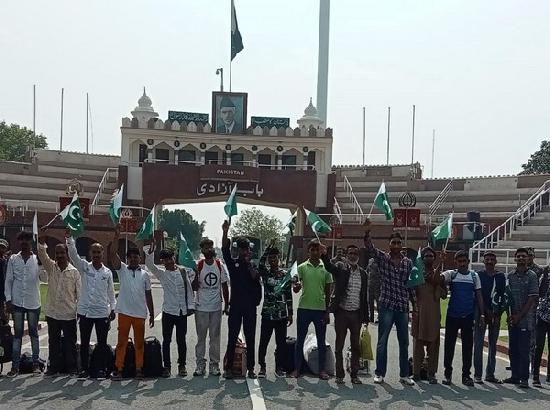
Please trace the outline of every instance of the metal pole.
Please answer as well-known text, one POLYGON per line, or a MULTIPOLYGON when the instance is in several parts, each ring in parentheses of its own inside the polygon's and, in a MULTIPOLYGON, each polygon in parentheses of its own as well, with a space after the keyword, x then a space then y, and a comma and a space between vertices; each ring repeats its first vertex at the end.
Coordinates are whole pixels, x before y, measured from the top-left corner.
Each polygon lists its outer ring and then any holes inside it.
POLYGON ((86 94, 86 153, 89 153, 89 132, 88 134, 89 128, 89 96, 87 92, 86 94))
POLYGON ((435 149, 435 129, 433 129, 432 134, 432 149, 431 168, 431 178, 435 177, 434 176, 434 167, 435 149))
POLYGON ((223 92, 223 87, 224 89, 223 82, 223 68, 219 68, 216 70, 216 74, 221 76, 220 89, 221 92, 223 92))
POLYGON ((390 146, 390 129, 391 111, 391 107, 388 107, 388 113, 387 132, 387 165, 389 165, 390 146))
POLYGON ((363 118, 362 131, 363 131, 362 135, 363 141, 362 139, 363 144, 362 157, 362 165, 365 166, 365 143, 366 139, 365 128, 366 118, 365 120, 366 114, 366 109, 367 108, 363 107, 363 118))
POLYGON ((415 105, 413 105, 412 120, 412 146, 411 151, 412 149, 411 158, 411 165, 414 164, 414 157, 415 137, 415 105))
POLYGON ((228 91, 231 92, 232 90, 232 62, 230 61, 229 83, 230 90, 228 91))
MULTIPOLYGON (((36 86, 34 83, 33 88, 33 136, 35 140, 36 137, 36 86)), ((34 141, 33 142, 33 148, 34 146, 34 141)))
POLYGON ((61 91, 61 108, 60 127, 60 151, 62 151, 63 139, 63 125, 64 105, 64 88, 62 88, 61 91))

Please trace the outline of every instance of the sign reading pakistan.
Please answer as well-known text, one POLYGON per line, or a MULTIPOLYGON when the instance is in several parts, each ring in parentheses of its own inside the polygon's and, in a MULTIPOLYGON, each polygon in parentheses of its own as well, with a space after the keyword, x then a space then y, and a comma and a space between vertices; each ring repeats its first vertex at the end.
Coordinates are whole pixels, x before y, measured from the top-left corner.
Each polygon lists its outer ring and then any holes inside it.
POLYGON ((223 134, 243 134, 246 129, 247 111, 247 93, 212 92, 212 125, 216 133, 223 134))
POLYGON ((251 119, 251 125, 254 129, 257 126, 264 127, 268 127, 270 130, 272 127, 279 128, 288 128, 290 123, 289 118, 272 117, 268 117, 252 116, 251 119))
POLYGON ((173 121, 178 121, 181 125, 182 121, 188 123, 193 122, 197 124, 201 123, 204 127, 209 121, 209 114, 201 113, 184 112, 176 111, 168 111, 168 120, 173 121))

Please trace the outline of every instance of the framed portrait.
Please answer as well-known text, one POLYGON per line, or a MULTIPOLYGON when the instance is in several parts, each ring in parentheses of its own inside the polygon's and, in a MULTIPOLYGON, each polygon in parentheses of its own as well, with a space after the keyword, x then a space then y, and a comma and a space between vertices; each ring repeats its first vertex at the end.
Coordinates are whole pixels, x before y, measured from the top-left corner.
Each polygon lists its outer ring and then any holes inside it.
POLYGON ((247 127, 247 93, 212 92, 212 121, 214 132, 221 134, 244 134, 247 127))

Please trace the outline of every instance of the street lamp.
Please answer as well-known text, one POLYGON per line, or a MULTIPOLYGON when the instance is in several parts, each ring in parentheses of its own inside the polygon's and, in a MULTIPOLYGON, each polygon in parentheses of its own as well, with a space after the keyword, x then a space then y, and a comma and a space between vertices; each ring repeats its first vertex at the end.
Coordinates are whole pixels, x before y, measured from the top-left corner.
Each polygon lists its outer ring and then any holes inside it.
POLYGON ((223 68, 218 68, 216 71, 216 75, 220 75, 221 77, 220 87, 220 91, 223 92, 223 68))

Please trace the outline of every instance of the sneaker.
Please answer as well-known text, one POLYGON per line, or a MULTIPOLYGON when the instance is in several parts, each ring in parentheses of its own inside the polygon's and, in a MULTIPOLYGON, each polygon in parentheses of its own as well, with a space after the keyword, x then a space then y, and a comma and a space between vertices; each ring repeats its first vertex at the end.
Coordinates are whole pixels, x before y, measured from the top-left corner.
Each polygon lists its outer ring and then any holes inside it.
POLYGON ((535 377, 534 379, 533 377, 533 381, 532 383, 533 387, 542 388, 542 383, 541 385, 540 379, 535 377))
POLYGON ((519 380, 515 379, 511 377, 503 380, 503 383, 507 384, 511 384, 518 385, 520 383, 519 380))
POLYGON ((11 367, 13 368, 8 372, 6 376, 9 378, 13 378, 19 375, 19 369, 11 367))
POLYGON ((111 380, 114 381, 121 381, 123 379, 122 374, 121 372, 115 369, 112 374, 111 376, 111 380))
POLYGON ((59 375, 59 373, 51 369, 49 369, 44 373, 44 377, 50 378, 55 377, 59 375))
POLYGON ((265 367, 261 367, 259 372, 257 376, 259 377, 257 378, 265 378, 266 376, 266 369, 265 367))
POLYGON ((319 373, 319 379, 322 380, 329 380, 330 377, 329 376, 327 372, 325 371, 323 371, 319 373))
POLYGON ((180 365, 178 368, 178 376, 181 377, 186 377, 187 375, 186 366, 184 365, 180 365))
POLYGON ((281 369, 277 369, 275 372, 276 377, 286 377, 286 373, 285 371, 281 369))
POLYGON ((351 383, 355 385, 359 385, 363 384, 361 380, 356 376, 351 378, 351 383))
POLYGON ((249 369, 247 373, 247 377, 250 379, 256 379, 257 377, 254 371, 255 370, 249 369))
POLYGON ((143 380, 145 378, 143 370, 144 369, 139 369, 136 369, 136 373, 135 378, 137 380, 143 380))
POLYGON ((107 375, 105 371, 101 370, 99 371, 98 371, 96 379, 102 381, 100 380, 105 380, 107 377, 107 375))
POLYGON ((438 384, 438 381, 436 377, 434 376, 429 376, 428 379, 429 384, 433 385, 438 384))
POLYGON ((379 375, 375 375, 373 381, 376 384, 380 384, 384 383, 384 377, 383 377, 379 375))
POLYGON ((83 370, 78 374, 77 379, 82 381, 83 380, 87 380, 90 376, 89 377, 89 372, 87 370, 83 370))
POLYGON ((225 369, 223 374, 223 378, 226 379, 233 379, 233 375, 232 370, 229 369, 225 369))
POLYGON ((171 375, 171 368, 169 367, 164 367, 161 376, 163 378, 169 378, 171 375))
POLYGON ((219 366, 216 364, 211 364, 209 368, 209 374, 217 377, 221 375, 221 372, 219 366))
POLYGON ((400 377, 399 382, 404 385, 407 386, 415 386, 416 384, 414 380, 410 377, 400 377))
POLYGON ((474 386, 474 382, 472 378, 467 376, 464 376, 462 379, 462 384, 468 387, 470 387, 474 386))
POLYGON ((482 377, 474 377, 474 383, 479 384, 484 384, 482 377))
MULTIPOLYGON (((193 373, 193 376, 196 377, 201 377, 205 375, 205 367, 202 365, 199 366, 198 365, 193 373)), ((212 369, 211 368, 210 373, 212 373, 212 369)))
POLYGON ((41 371, 40 364, 38 362, 34 362, 33 365, 32 372, 33 376, 36 375, 41 375, 42 373, 42 369, 41 371))
POLYGON ((519 382, 519 387, 524 389, 528 389, 530 387, 528 382, 527 380, 523 380, 519 382))
POLYGON ((448 378, 447 376, 443 378, 442 383, 443 385, 447 385, 448 386, 452 384, 452 380, 450 376, 448 378))
POLYGON ((497 384, 501 384, 504 382, 500 379, 495 378, 497 377, 491 376, 489 376, 485 378, 485 381, 490 383, 497 384))
POLYGON ((339 377, 338 376, 335 380, 335 383, 338 384, 343 384, 345 383, 343 378, 339 377))

